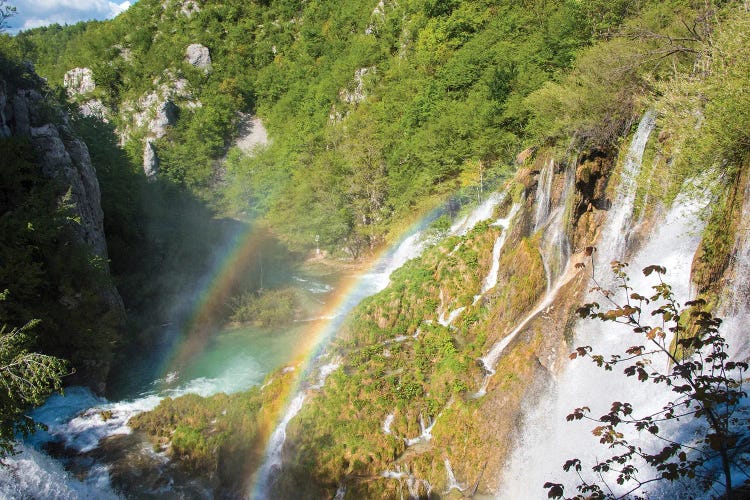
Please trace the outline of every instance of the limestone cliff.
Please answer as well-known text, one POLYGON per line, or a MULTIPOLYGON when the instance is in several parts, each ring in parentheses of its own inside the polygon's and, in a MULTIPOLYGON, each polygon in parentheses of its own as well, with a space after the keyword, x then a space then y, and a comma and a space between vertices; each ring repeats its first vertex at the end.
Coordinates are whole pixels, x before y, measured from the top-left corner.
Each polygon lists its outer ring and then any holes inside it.
MULTIPOLYGON (((97 278, 95 287, 83 285, 85 279, 79 276, 79 284, 65 285, 54 283, 55 277, 42 275, 42 279, 49 280, 59 303, 72 315, 81 314, 78 310, 84 301, 81 297, 93 294, 97 309, 116 323, 121 323, 125 316, 123 302, 109 274, 108 254, 99 182, 86 144, 75 133, 67 115, 55 101, 48 96, 43 82, 31 72, 22 79, 14 79, 9 75, 0 77, 0 137, 28 141, 35 156, 34 165, 40 179, 47 179, 58 197, 58 205, 67 207, 67 225, 73 242, 85 248, 92 274, 103 275, 103 279, 97 278)), ((107 352, 100 355, 87 355, 75 365, 76 379, 103 392, 110 361, 107 352)), ((62 337, 59 344, 66 344, 62 337)), ((58 245, 69 244, 62 241, 58 245)))

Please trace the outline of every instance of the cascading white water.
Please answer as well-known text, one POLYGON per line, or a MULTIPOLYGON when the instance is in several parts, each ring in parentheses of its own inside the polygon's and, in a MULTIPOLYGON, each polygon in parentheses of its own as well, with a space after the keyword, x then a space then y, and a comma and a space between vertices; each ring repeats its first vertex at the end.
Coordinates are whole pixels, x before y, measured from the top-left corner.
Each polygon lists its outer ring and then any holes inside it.
POLYGON ((463 492, 465 488, 460 485, 456 478, 450 462, 447 458, 444 461, 445 468, 446 468, 447 484, 445 493, 449 493, 451 490, 455 489, 459 491, 459 492, 463 492))
POLYGON ((459 236, 464 236, 479 222, 491 218, 495 209, 505 198, 508 194, 506 190, 503 192, 494 192, 489 195, 487 199, 474 209, 467 215, 463 217, 451 226, 449 234, 459 236))
POLYGON ((483 279, 480 295, 485 293, 496 286, 498 279, 500 254, 504 245, 507 235, 507 231, 504 230, 501 235, 497 237, 493 247, 492 258, 492 264, 487 276, 483 279))
POLYGON ((653 110, 649 110, 643 116, 634 135, 624 160, 616 195, 608 215, 606 224, 599 239, 599 254, 621 256, 618 252, 626 247, 631 228, 637 186, 636 181, 641 169, 643 156, 647 142, 655 126, 656 114, 653 110))
POLYGON ((105 500, 120 498, 109 485, 109 476, 105 468, 100 466, 91 471, 86 479, 82 481, 77 479, 65 470, 59 462, 27 445, 20 445, 18 454, 4 459, 5 465, 0 468, 0 497, 7 500, 36 499, 73 500, 88 499, 105 500))
MULTIPOLYGON (((566 417, 576 407, 589 406, 594 417, 605 414, 613 400, 628 401, 640 412, 659 409, 670 395, 662 387, 625 380, 620 372, 607 372, 585 359, 570 362, 549 390, 538 397, 538 406, 527 409, 523 431, 501 479, 499 499, 536 498, 545 496, 544 483, 548 481, 566 484, 566 495, 575 494, 575 477, 562 471, 562 463, 571 458, 579 458, 590 468, 606 451, 591 434, 592 423, 584 421, 567 422, 566 417)), ((631 287, 647 295, 654 282, 639 272, 641 268, 651 264, 664 265, 668 271, 667 279, 672 285, 677 300, 682 303, 689 298, 691 262, 699 241, 695 220, 704 203, 680 196, 646 243, 636 254, 630 266, 631 287)), ((617 197, 601 234, 601 238, 615 237, 619 243, 601 239, 596 260, 597 279, 603 283, 612 283, 607 276, 609 262, 622 259, 627 249, 622 234, 630 229, 635 191, 634 181, 639 172, 644 146, 653 127, 653 113, 648 112, 641 121, 630 148, 617 197)), ((578 322, 576 329, 576 345, 591 345, 596 353, 622 353, 629 346, 637 342, 627 326, 590 320, 578 322)), ((627 439, 638 440, 638 435, 628 435, 627 439)), ((590 476, 590 469, 584 469, 583 474, 590 476)), ((666 360, 654 360, 660 364, 666 360)), ((601 300, 600 296, 590 300, 601 300)))
POLYGON ((413 446, 416 444, 426 442, 431 440, 432 436, 431 432, 437 422, 439 416, 434 419, 430 421, 429 425, 425 425, 424 417, 420 413, 420 435, 414 438, 404 438, 405 443, 407 447, 413 446))
MULTIPOLYGON (((549 307, 556 297, 559 291, 572 275, 569 264, 570 248, 563 221, 568 198, 574 193, 575 163, 566 172, 564 189, 560 200, 549 218, 549 223, 545 227, 540 250, 545 269, 547 281, 547 290, 544 297, 537 305, 515 328, 492 347, 488 353, 479 360, 485 368, 486 374, 479 389, 472 397, 477 398, 484 396, 489 382, 489 378, 494 374, 495 366, 503 352, 511 342, 537 314, 549 307)), ((537 202, 549 205, 549 193, 537 196, 537 202)), ((550 171, 555 163, 551 160, 548 164, 550 171)), ((541 214, 537 208, 536 215, 541 214)), ((546 182, 551 186, 551 181, 546 182)), ((543 216, 545 219, 549 214, 543 216)))
MULTIPOLYGON (((672 394, 655 384, 641 384, 631 379, 624 380, 625 376, 619 371, 607 372, 585 359, 570 361, 551 390, 540 396, 538 406, 528 413, 523 426, 524 430, 503 476, 500 489, 500 499, 535 498, 544 496, 543 484, 548 481, 567 484, 566 494, 574 494, 575 477, 562 471, 562 465, 566 460, 576 457, 589 467, 607 451, 591 433, 592 423, 584 421, 567 422, 566 417, 576 407, 589 406, 594 417, 605 414, 614 399, 631 403, 638 412, 647 414, 660 408, 672 394)), ((672 286, 678 302, 683 303, 688 299, 690 291, 690 270, 693 256, 699 241, 694 223, 697 212, 704 207, 698 203, 679 198, 643 248, 637 253, 630 266, 631 285, 638 291, 649 293, 655 279, 646 277, 638 271, 648 265, 657 263, 666 267, 668 271, 666 278, 672 286)), ((622 353, 629 346, 639 342, 627 326, 586 319, 576 326, 576 345, 591 345, 596 353, 622 353)), ((608 255, 601 253, 599 260, 607 262, 621 258, 623 249, 619 248, 608 255)), ((636 433, 625 435, 628 440, 639 441, 636 433)), ((582 472, 591 479, 591 471, 586 469, 582 472)), ((656 359, 654 363, 667 362, 656 359)))
POLYGON ((541 170, 536 192, 534 223, 534 231, 540 228, 546 221, 550 212, 551 200, 552 182, 554 175, 554 161, 551 157, 541 170))
POLYGON ((417 499, 422 498, 421 492, 429 498, 432 491, 432 485, 426 480, 417 478, 407 470, 401 470, 401 466, 397 465, 395 471, 384 471, 380 476, 387 479, 395 479, 399 481, 403 488, 404 482, 406 486, 408 494, 410 499, 417 499))
POLYGON ((295 415, 301 410, 306 396, 306 392, 299 392, 294 398, 287 408, 286 412, 280 422, 275 429, 269 440, 266 459, 258 473, 259 477, 267 482, 273 481, 282 461, 283 446, 286 438, 286 429, 288 424, 295 415))
POLYGON ((565 217, 568 200, 574 191, 576 164, 574 163, 566 169, 563 192, 559 202, 551 214, 545 227, 540 246, 540 251, 545 272, 548 293, 564 271, 571 254, 570 243, 566 231, 565 217))
POLYGON ((444 312, 439 316, 438 321, 439 324, 447 327, 452 325, 452 324, 465 309, 466 308, 462 306, 452 311, 446 315, 444 312))
POLYGON ((384 434, 388 435, 392 434, 391 426, 395 418, 395 415, 396 414, 392 413, 388 415, 384 421, 382 428, 384 434))

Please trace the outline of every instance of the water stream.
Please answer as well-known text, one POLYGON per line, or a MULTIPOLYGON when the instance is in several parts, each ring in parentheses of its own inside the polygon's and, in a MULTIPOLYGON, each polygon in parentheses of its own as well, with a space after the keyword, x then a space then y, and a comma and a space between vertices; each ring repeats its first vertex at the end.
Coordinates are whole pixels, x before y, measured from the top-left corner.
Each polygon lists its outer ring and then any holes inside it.
MULTIPOLYGON (((568 485, 566 493, 573 494, 574 476, 562 472, 562 464, 570 458, 577 457, 590 467, 607 452, 591 434, 592 424, 584 421, 567 422, 566 417, 576 407, 589 406, 593 416, 605 414, 613 400, 630 402, 641 414, 661 408, 668 394, 659 386, 625 379, 620 371, 606 372, 586 359, 569 362, 548 393, 539 395, 539 406, 529 410, 522 435, 503 477, 500 498, 509 499, 521 498, 531 493, 532 498, 545 495, 542 486, 547 480, 568 485), (546 457, 541 463, 539 457, 546 457)), ((664 218, 660 226, 642 249, 636 253, 630 266, 631 285, 637 290, 648 292, 655 281, 637 271, 656 262, 668 269, 666 278, 672 285, 678 302, 684 303, 690 296, 690 270, 693 256, 698 244, 694 223, 696 212, 704 207, 680 199, 664 218)), ((576 345, 591 345, 596 353, 621 353, 634 342, 633 334, 627 326, 591 320, 580 321, 576 328, 576 345)), ((623 248, 608 254, 599 255, 601 261, 615 260, 621 257, 623 248)), ((638 442, 636 434, 625 436, 638 442)), ((602 300, 597 296, 590 300, 602 300)), ((616 300, 624 300, 621 295, 616 300)))
MULTIPOLYGON (((584 421, 567 422, 566 418, 575 407, 589 406, 594 416, 605 414, 613 400, 630 402, 641 414, 660 409, 670 394, 660 386, 625 380, 619 370, 607 372, 585 359, 568 362, 561 374, 550 381, 550 388, 537 396, 538 406, 527 408, 521 436, 502 476, 499 498, 505 499, 545 497, 543 484, 548 481, 566 484, 566 495, 575 494, 575 476, 562 472, 562 463, 573 457, 580 458, 584 464, 583 475, 589 480, 596 479, 588 468, 605 455, 606 450, 591 433, 592 423, 584 421)), ((639 171, 644 147, 653 126, 653 112, 644 116, 630 146, 617 195, 601 234, 595 268, 598 281, 605 284, 613 283, 609 269, 609 262, 621 259, 629 252, 634 254, 629 268, 632 288, 643 293, 649 293, 655 277, 646 277, 639 270, 652 263, 667 267, 666 280, 672 285, 677 301, 683 304, 691 295, 690 271, 693 257, 699 241, 700 227, 697 214, 705 208, 705 201, 679 196, 670 210, 658 220, 650 237, 641 248, 627 248, 627 234, 632 227, 634 183, 639 171)), ((596 353, 621 353, 635 342, 628 326, 583 319, 575 327, 575 345, 591 345, 596 353)), ((648 448, 649 442, 640 442, 636 433, 626 433, 626 437, 648 448)), ((667 363, 662 359, 653 359, 654 367, 667 363)), ((603 300, 594 291, 588 300, 603 300)), ((616 483, 611 477, 609 483, 618 492, 616 483)), ((615 301, 624 300, 621 289, 615 301)))
MULTIPOLYGON (((369 273, 362 276, 356 288, 349 294, 345 303, 339 308, 341 315, 326 327, 333 333, 337 330, 344 316, 363 299, 384 289, 389 283, 391 273, 408 261, 420 255, 428 242, 424 241, 421 231, 417 231, 403 240, 394 250, 383 255, 369 273)), ((286 425, 302 409, 308 388, 303 382, 302 388, 295 396, 271 437, 267 449, 266 457, 254 480, 254 490, 249 494, 254 498, 268 498, 281 466, 282 452, 286 436, 286 425)), ((504 199, 507 193, 492 193, 486 200, 452 226, 449 235, 466 235, 478 222, 491 218, 497 205, 504 199)), ((428 426, 420 421, 422 432, 417 438, 405 438, 407 445, 431 439, 430 432, 435 421, 428 426)), ((465 308, 458 308, 441 320, 446 326, 456 319, 465 308)), ((421 480, 412 477, 406 481, 410 488, 419 486, 421 480)), ((441 316, 444 314, 441 294, 441 316)))

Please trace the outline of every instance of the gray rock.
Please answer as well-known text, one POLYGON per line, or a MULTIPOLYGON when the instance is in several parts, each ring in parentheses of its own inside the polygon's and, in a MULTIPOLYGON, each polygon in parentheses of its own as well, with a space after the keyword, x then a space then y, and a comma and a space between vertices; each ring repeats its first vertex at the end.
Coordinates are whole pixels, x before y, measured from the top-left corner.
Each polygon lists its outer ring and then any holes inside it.
MULTIPOLYGON (((69 207, 71 217, 68 223, 73 237, 80 243, 86 246, 97 259, 97 266, 108 274, 109 270, 107 248, 103 224, 104 220, 99 183, 86 144, 74 133, 67 116, 56 103, 45 98, 36 88, 7 91, 6 82, 0 78, 0 130, 5 134, 27 136, 35 153, 39 170, 42 175, 57 181, 61 189, 59 204, 69 207)), ((106 314, 124 321, 125 311, 122 300, 111 278, 100 282, 95 291, 106 309, 106 314)), ((84 363, 78 366, 80 374, 86 374, 82 381, 102 391, 109 364, 108 360, 90 360, 101 365, 97 370, 88 370, 84 363)), ((60 297, 60 303, 70 309, 70 314, 75 315, 81 290, 74 290, 60 297)))
POLYGON ((96 87, 93 77, 92 70, 86 67, 82 68, 77 67, 72 69, 65 73, 63 83, 69 97, 73 97, 77 95, 83 95, 94 91, 96 87))
POLYGON ((8 123, 8 117, 6 116, 7 98, 7 91, 6 86, 4 81, 2 81, 0 87, 0 137, 8 137, 12 134, 8 123))
POLYGON ((163 102, 156 108, 156 112, 154 118, 149 123, 148 127, 150 134, 157 138, 160 138, 166 135, 167 126, 172 126, 176 123, 178 111, 177 106, 171 101, 168 100, 163 102))
POLYGON ((99 184, 85 143, 73 135, 68 127, 48 123, 39 127, 31 127, 30 132, 32 142, 40 157, 42 170, 46 176, 57 179, 68 188, 68 194, 72 212, 79 222, 72 226, 82 242, 91 247, 95 254, 107 260, 106 242, 103 227, 103 212, 101 208, 99 184))
POLYGON ((107 113, 108 111, 106 107, 100 99, 90 99, 79 104, 79 111, 83 116, 97 118, 103 122, 108 123, 107 113))
POLYGON ((19 90, 15 98, 12 103, 13 115, 16 135, 29 135, 30 131, 30 120, 31 120, 28 102, 29 96, 27 91, 19 90))
POLYGON ((186 50, 186 59, 188 63, 196 67, 209 71, 211 67, 211 59, 209 49, 201 44, 190 44, 186 50))
POLYGON ((158 173, 159 167, 159 160, 154 143, 150 139, 146 141, 143 156, 143 164, 144 172, 149 179, 154 179, 158 173))

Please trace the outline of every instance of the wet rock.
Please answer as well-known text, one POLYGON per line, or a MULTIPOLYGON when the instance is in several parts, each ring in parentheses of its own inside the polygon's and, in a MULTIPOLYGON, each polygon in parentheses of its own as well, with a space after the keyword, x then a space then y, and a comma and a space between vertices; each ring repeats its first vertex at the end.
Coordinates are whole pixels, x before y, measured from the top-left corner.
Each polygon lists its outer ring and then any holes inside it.
POLYGON ((536 148, 532 147, 526 149, 519 153, 516 157, 516 162, 519 166, 520 165, 524 164, 534 153, 536 148))

